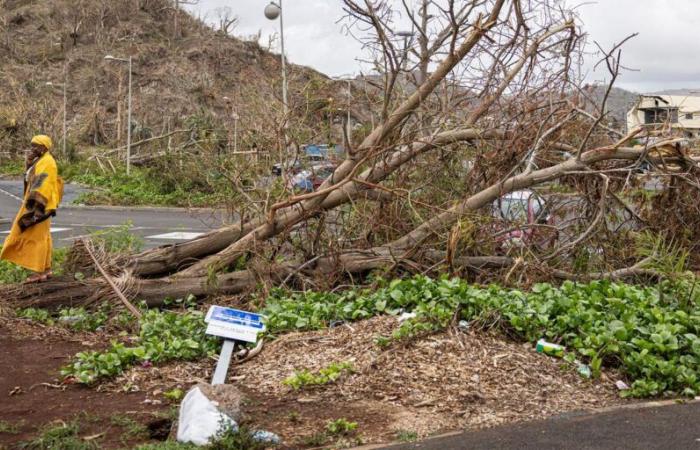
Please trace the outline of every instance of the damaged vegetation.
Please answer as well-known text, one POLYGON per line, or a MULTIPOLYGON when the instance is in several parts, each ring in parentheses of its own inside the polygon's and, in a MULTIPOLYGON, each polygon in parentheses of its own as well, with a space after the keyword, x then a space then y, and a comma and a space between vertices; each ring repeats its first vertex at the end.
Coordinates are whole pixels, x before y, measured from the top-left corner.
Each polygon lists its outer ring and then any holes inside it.
MULTIPOLYGON (((464 320, 471 329, 499 331, 506 337, 534 344, 540 338, 567 346, 571 352, 566 359, 572 362, 577 357, 591 366, 594 377, 599 377, 603 366, 615 369, 631 383, 631 389, 622 393, 626 396, 646 397, 683 395, 693 397, 698 394, 697 357, 700 353, 700 311, 697 306, 700 290, 695 290, 696 277, 689 275, 674 281, 666 280, 657 287, 645 287, 607 281, 595 281, 587 283, 565 282, 559 287, 536 283, 529 292, 495 286, 481 287, 453 278, 432 279, 422 276, 382 283, 386 286, 373 290, 352 290, 339 293, 288 293, 279 291, 267 299, 266 307, 259 311, 265 315, 270 336, 291 331, 316 330, 386 314, 396 316, 406 311, 413 313, 389 334, 374 335, 375 346, 382 350, 442 331, 464 320)), ((191 360, 215 354, 219 345, 216 340, 205 336, 203 315, 196 310, 174 311, 147 310, 140 321, 140 336, 128 338, 135 346, 114 341, 106 351, 79 353, 72 364, 62 371, 63 375, 87 384, 117 375, 135 364, 160 364, 173 360, 191 360)), ((283 384, 296 390, 304 387, 325 385, 356 371, 351 361, 333 363, 313 373, 303 368, 284 380, 283 384)), ((48 311, 43 310, 23 310, 19 316, 51 324, 48 311)), ((58 319, 69 316, 70 312, 62 311, 58 319)))
MULTIPOLYGON (((267 328, 262 349, 239 353, 229 381, 244 390, 245 425, 279 434, 285 447, 348 446, 364 442, 411 441, 445 429, 481 427, 624 403, 628 398, 691 397, 700 394, 700 289, 698 285, 698 145, 673 135, 667 126, 621 132, 608 117, 605 100, 579 84, 574 66, 587 47, 584 32, 571 13, 550 0, 417 1, 417 8, 343 0, 346 25, 362 39, 373 73, 345 83, 299 68, 292 68, 289 114, 276 96, 277 59, 255 45, 215 33, 163 0, 116 2, 81 2, 76 12, 89 27, 59 48, 44 46, 50 61, 64 61, 71 76, 96 95, 76 97, 69 139, 72 156, 62 155, 68 177, 98 188, 83 202, 213 206, 230 211, 233 222, 187 242, 143 250, 128 228, 77 242, 67 253, 56 252, 57 276, 44 284, 20 284, 26 274, 0 262, 2 322, 58 334, 71 351, 52 388, 137 396, 147 406, 175 403, 194 382, 208 380, 221 342, 205 335, 204 313, 210 304, 224 304, 264 314, 267 328), (122 77, 110 66, 96 64, 94 58, 126 33, 136 44, 141 135, 135 172, 125 177, 121 147, 122 77), (305 143, 342 141, 345 152, 333 164, 333 173, 311 192, 300 192, 288 183, 292 173, 270 176, 272 163, 291 168, 305 143), (392 32, 399 14, 413 19, 416 35, 408 51, 392 32), (561 359, 534 352, 540 338, 567 348, 561 359), (231 135, 231 116, 241 114, 237 138, 231 135), (152 45, 152 35, 168 36, 168 44, 152 45), (104 100, 96 88, 116 85, 104 100), (163 10, 167 19, 148 27, 163 10), (348 109, 357 127, 344 123, 348 109), (235 91, 233 105, 220 100, 235 91), (79 336, 80 346, 65 336, 79 336), (580 376, 584 365, 592 377, 580 376)), ((2 73, 12 88, 0 108, 15 108, 0 138, 16 146, 35 127, 52 125, 48 115, 35 124, 28 93, 38 81, 20 83, 26 68, 2 73)), ((13 1, 14 33, 48 11, 74 11, 58 0, 33 10, 13 1)), ((56 437, 92 445, 72 422, 53 433, 35 433, 37 449, 56 437)), ((225 430, 212 448, 253 448, 248 431, 225 430)), ((4 31, 1 49, 17 62, 39 59, 4 31)), ((172 442, 146 442, 174 435, 169 417, 155 437, 138 437, 144 448, 188 448, 172 442)), ((613 83, 621 71, 621 44, 601 53, 613 83)), ((118 427, 143 431, 139 424, 117 419, 118 427)))

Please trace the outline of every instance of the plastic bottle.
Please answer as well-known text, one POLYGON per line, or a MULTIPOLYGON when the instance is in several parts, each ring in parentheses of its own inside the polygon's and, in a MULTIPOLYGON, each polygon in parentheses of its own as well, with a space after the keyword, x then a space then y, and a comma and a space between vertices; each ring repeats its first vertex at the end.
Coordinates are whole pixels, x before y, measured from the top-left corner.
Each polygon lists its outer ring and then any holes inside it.
POLYGON ((548 342, 541 338, 536 345, 536 350, 537 352, 560 358, 564 356, 565 347, 560 345, 548 342))

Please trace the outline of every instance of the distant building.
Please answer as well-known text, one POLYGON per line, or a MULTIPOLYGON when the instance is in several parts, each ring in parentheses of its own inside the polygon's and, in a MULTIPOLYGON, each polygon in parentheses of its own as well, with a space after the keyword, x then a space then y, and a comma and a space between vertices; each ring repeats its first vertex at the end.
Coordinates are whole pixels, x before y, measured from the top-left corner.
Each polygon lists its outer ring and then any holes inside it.
POLYGON ((659 129, 665 128, 671 131, 675 131, 677 135, 692 138, 700 138, 700 96, 678 95, 641 95, 635 105, 627 112, 627 129, 631 130, 641 127, 659 129))

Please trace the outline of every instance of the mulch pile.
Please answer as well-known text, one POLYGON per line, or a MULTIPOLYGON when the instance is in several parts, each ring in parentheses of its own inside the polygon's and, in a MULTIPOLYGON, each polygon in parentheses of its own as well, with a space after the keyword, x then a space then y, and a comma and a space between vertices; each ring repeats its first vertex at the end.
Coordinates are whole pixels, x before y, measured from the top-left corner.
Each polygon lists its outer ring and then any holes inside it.
MULTIPOLYGON (((507 422, 531 420, 576 410, 588 410, 623 403, 614 385, 615 377, 611 372, 594 381, 584 379, 566 362, 534 352, 534 345, 511 342, 484 332, 452 330, 424 337, 407 344, 396 344, 384 350, 373 342, 378 335, 387 335, 399 325, 395 317, 378 317, 366 321, 349 324, 323 331, 285 335, 268 346, 257 358, 234 369, 239 385, 262 398, 284 399, 286 407, 294 409, 293 403, 312 407, 315 416, 330 416, 324 412, 334 408, 347 411, 342 417, 358 423, 365 442, 388 441, 401 431, 415 432, 419 437, 454 429, 490 427, 507 422), (332 384, 295 391, 281 383, 284 379, 303 369, 314 372, 332 363, 351 361, 355 371, 332 384), (384 418, 377 424, 377 416, 384 418)), ((268 408, 261 419, 268 428, 288 438, 319 430, 318 417, 312 417, 307 430, 299 423, 275 423, 264 418, 272 414, 268 408)))

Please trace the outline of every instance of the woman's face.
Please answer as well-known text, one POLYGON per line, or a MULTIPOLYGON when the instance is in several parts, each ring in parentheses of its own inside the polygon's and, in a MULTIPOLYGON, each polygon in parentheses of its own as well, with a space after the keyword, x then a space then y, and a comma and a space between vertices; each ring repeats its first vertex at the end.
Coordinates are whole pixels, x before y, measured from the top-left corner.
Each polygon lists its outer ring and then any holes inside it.
POLYGON ((32 158, 30 159, 36 158, 42 155, 46 150, 47 149, 43 146, 38 144, 32 143, 30 148, 26 151, 27 158, 32 158))

